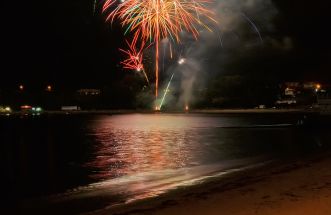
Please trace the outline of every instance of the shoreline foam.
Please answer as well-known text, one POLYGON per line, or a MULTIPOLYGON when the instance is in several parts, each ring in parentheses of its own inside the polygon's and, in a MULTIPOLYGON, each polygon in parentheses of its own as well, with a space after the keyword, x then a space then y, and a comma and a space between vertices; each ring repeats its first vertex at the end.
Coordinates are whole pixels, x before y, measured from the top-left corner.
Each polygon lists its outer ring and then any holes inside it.
POLYGON ((150 200, 138 202, 130 205, 100 210, 96 212, 88 213, 101 215, 110 214, 158 214, 163 215, 184 214, 219 214, 232 215, 243 214, 247 215, 256 214, 267 215, 272 214, 306 214, 327 215, 331 214, 331 158, 325 157, 306 161, 297 161, 293 163, 279 166, 268 166, 256 169, 233 176, 225 178, 218 182, 216 181, 206 184, 199 185, 195 187, 171 193, 157 200, 150 200))

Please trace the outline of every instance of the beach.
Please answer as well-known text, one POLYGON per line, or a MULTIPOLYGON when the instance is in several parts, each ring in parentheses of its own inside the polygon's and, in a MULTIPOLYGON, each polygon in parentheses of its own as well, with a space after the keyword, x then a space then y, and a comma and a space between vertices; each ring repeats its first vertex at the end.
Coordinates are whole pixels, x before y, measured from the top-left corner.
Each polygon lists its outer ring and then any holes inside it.
MULTIPOLYGON (((304 117, 300 114, 200 114, 164 114, 66 115, 49 115, 2 118, 2 123, 8 125, 2 132, 5 153, 2 157, 8 182, 5 191, 7 198, 6 210, 11 214, 175 214, 217 214, 222 211, 226 214, 284 214, 278 210, 313 210, 317 207, 324 214, 329 214, 331 177, 329 152, 331 135, 328 126, 313 126, 317 123, 300 126, 297 122, 304 117), (13 165, 18 168, 16 172, 11 171, 13 165), (34 136, 37 130, 40 137, 34 136), (20 138, 15 137, 17 133, 21 134, 20 138), (19 154, 18 158, 11 154, 19 154), (12 177, 20 180, 12 181, 12 177)), ((293 214, 302 213, 294 211, 293 214)))
POLYGON ((165 215, 181 214, 182 215, 198 215, 203 214, 214 215, 218 214, 245 215, 290 215, 303 214, 326 215, 331 214, 331 158, 329 156, 321 158, 316 158, 310 161, 297 161, 293 163, 279 167, 257 169, 240 176, 231 177, 219 183, 212 183, 198 187, 185 191, 181 194, 165 197, 162 201, 137 203, 131 207, 101 210, 98 214, 142 214, 165 215))

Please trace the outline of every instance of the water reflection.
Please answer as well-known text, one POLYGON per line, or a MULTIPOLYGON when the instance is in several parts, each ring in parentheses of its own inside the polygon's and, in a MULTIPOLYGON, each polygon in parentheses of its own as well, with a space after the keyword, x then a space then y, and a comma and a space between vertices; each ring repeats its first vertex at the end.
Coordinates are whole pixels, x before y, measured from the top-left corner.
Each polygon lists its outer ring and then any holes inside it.
MULTIPOLYGON (((258 129, 262 127, 279 126, 290 126, 292 122, 285 124, 279 124, 279 118, 270 119, 266 120, 269 124, 264 123, 265 118, 229 117, 224 116, 220 117, 201 115, 197 115, 141 114, 133 114, 131 115, 120 115, 96 118, 90 125, 90 135, 94 143, 94 154, 93 158, 86 166, 93 169, 91 176, 95 179, 100 180, 110 179, 132 174, 146 172, 152 172, 169 169, 176 169, 198 165, 207 164, 227 158, 232 154, 237 154, 235 158, 241 153, 249 154, 250 151, 258 152, 260 150, 256 146, 263 143, 263 139, 270 142, 282 141, 278 135, 284 131, 276 131, 275 139, 270 140, 270 132, 259 132, 258 129), (247 132, 238 132, 238 128, 256 128, 247 132), (250 143, 250 148, 242 143, 250 143), (254 143, 258 137, 259 141, 254 143)), ((262 150, 266 147, 262 145, 262 150)))
MULTIPOLYGON (((215 175, 268 161, 268 155, 283 150, 283 145, 290 143, 287 138, 292 131, 287 127, 292 125, 291 119, 284 124, 284 120, 280 121, 278 117, 265 119, 257 117, 250 118, 246 117, 195 115, 143 114, 134 114, 130 115, 102 116, 89 123, 89 135, 92 140, 94 149, 93 156, 86 166, 91 169, 90 177, 94 178, 96 182, 88 187, 88 196, 107 196, 122 194, 121 198, 116 198, 127 202, 160 194, 184 185, 190 185, 215 175)), ((81 193, 79 194, 81 198, 85 195, 81 193)))
POLYGON ((94 122, 91 135, 94 135, 98 143, 95 148, 95 158, 87 165, 97 171, 92 176, 97 179, 107 179, 144 172, 158 171, 168 169, 176 169, 185 167, 199 163, 199 152, 202 145, 196 143, 199 139, 195 131, 194 124, 191 119, 184 116, 174 116, 168 115, 166 116, 157 114, 155 115, 126 115, 116 116, 100 119, 94 122))

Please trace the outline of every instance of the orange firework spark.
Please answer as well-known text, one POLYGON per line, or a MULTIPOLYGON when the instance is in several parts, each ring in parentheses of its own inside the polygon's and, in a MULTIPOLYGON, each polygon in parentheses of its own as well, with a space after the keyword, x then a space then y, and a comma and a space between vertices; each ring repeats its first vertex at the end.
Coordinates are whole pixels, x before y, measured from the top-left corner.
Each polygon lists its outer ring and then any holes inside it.
POLYGON ((123 66, 123 68, 127 69, 136 70, 137 72, 141 72, 143 73, 148 84, 149 84, 149 80, 147 75, 144 69, 143 62, 143 51, 145 46, 145 42, 142 42, 141 46, 140 44, 140 49, 137 49, 137 38, 138 40, 137 34, 133 39, 132 43, 130 44, 126 39, 126 42, 129 48, 128 50, 118 49, 122 52, 127 55, 128 58, 121 62, 121 63, 123 66))
POLYGON ((114 7, 114 8, 108 15, 107 20, 113 21, 116 17, 120 19, 122 25, 127 27, 126 32, 134 32, 135 36, 140 35, 142 41, 145 43, 149 41, 155 43, 156 52, 155 65, 156 69, 155 73, 156 79, 155 83, 156 87, 155 96, 158 97, 159 53, 159 43, 161 39, 168 37, 177 42, 180 42, 179 33, 185 30, 189 32, 197 39, 199 32, 196 26, 202 26, 210 30, 207 25, 202 22, 200 18, 205 17, 216 22, 212 17, 212 12, 206 8, 205 4, 213 2, 213 0, 119 0, 106 0, 103 7, 104 12, 114 7))

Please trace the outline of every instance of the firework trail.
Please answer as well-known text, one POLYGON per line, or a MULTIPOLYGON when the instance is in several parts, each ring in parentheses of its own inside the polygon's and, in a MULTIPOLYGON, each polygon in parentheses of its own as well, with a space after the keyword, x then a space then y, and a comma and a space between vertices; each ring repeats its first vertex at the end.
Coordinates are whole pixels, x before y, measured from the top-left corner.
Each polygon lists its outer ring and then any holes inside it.
POLYGON ((93 15, 95 15, 96 10, 97 0, 94 0, 93 9, 93 15))
MULTIPOLYGON (((219 39, 220 44, 223 49, 224 47, 225 35, 220 32, 218 37, 219 39)), ((236 39, 240 40, 240 36, 234 31, 229 31, 229 33, 230 33, 234 36, 231 38, 238 38, 236 39)))
MULTIPOLYGON (((263 43, 263 39, 261 34, 257 26, 252 19, 248 17, 245 13, 241 12, 239 12, 240 16, 250 25, 257 34, 261 43, 263 43)), ((221 46, 223 49, 224 39, 224 34, 223 34, 221 29, 218 26, 218 30, 215 31, 218 33, 218 38, 221 46)), ((229 31, 236 37, 239 38, 238 34, 233 31, 229 31)))
POLYGON ((120 51, 126 55, 127 55, 127 59, 119 63, 123 65, 123 68, 128 69, 134 70, 138 72, 142 72, 144 74, 146 81, 149 84, 150 83, 147 75, 144 69, 143 62, 143 52, 145 48, 145 43, 143 42, 140 47, 140 49, 137 49, 137 41, 138 37, 136 35, 133 39, 132 43, 129 43, 126 39, 126 42, 129 48, 128 50, 119 49, 120 51))
POLYGON ((223 49, 223 35, 221 29, 219 29, 218 34, 218 38, 221 46, 223 49))
POLYGON ((261 42, 262 44, 263 42, 263 40, 260 32, 258 28, 255 23, 254 23, 252 19, 251 19, 244 13, 240 13, 243 18, 249 23, 256 32, 258 35, 261 42))
POLYGON ((169 44, 170 54, 170 58, 172 59, 173 58, 173 54, 172 47, 171 43, 169 44))
POLYGON ((159 68, 159 42, 164 38, 169 38, 176 42, 180 42, 179 33, 185 30, 193 35, 196 40, 199 34, 197 27, 202 26, 211 31, 211 29, 201 21, 200 17, 204 17, 215 22, 217 21, 212 18, 213 14, 211 11, 206 8, 206 4, 211 2, 214 0, 133 0, 127 0, 123 1, 113 0, 106 0, 103 6, 103 12, 110 11, 106 19, 113 22, 115 18, 118 18, 123 26, 126 26, 126 32, 133 32, 135 36, 139 35, 141 39, 144 43, 149 42, 155 44, 155 97, 158 98, 159 68))
POLYGON ((163 50, 162 63, 162 70, 164 73, 165 69, 165 57, 166 47, 167 46, 163 45, 163 50))
POLYGON ((168 91, 173 78, 174 76, 174 72, 171 77, 169 82, 168 83, 165 91, 160 104, 159 109, 160 110, 161 110, 166 96, 168 91))

